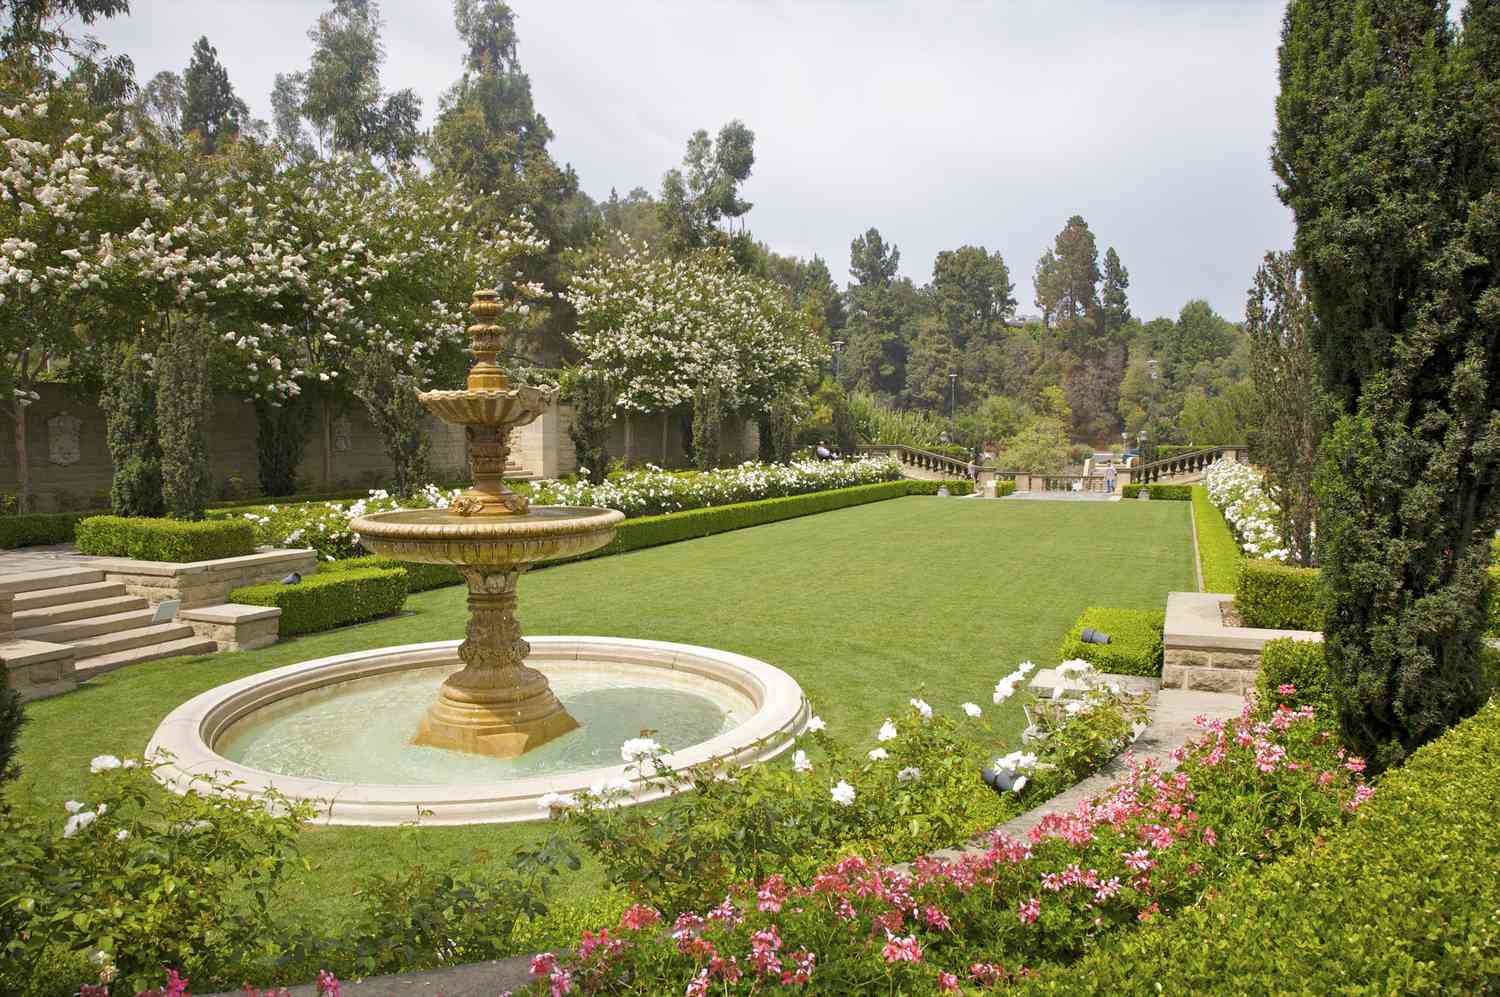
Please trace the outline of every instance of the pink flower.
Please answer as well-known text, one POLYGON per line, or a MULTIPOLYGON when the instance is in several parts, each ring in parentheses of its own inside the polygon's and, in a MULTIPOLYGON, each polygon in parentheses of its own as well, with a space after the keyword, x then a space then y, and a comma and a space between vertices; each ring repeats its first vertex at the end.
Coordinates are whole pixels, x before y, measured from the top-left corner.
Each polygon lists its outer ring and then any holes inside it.
POLYGON ((1319 774, 1318 779, 1319 785, 1325 787, 1331 784, 1334 780, 1334 776, 1332 772, 1324 771, 1319 774))
POLYGON ((882 951, 883 958, 889 963, 904 961, 911 962, 920 962, 922 958, 922 952, 914 936, 890 936, 882 951))
POLYGON ((976 982, 982 985, 989 986, 999 982, 1003 975, 1003 967, 993 963, 974 963, 969 966, 970 977, 976 982))
POLYGON ((1202 832, 1202 839, 1204 843, 1210 847, 1214 847, 1217 843, 1217 836, 1212 827, 1205 827, 1202 832))
POLYGON ((1102 902, 1114 896, 1119 890, 1121 886, 1120 880, 1117 876, 1110 879, 1110 880, 1100 883, 1095 892, 1095 902, 1102 902))
POLYGON ((1027 924, 1033 923, 1038 919, 1041 908, 1040 899, 1033 897, 1018 906, 1018 916, 1021 922, 1027 924))
POLYGON ((704 968, 688 983, 685 993, 685 997, 708 997, 710 983, 709 970, 704 968))
POLYGON ((786 894, 786 888, 783 875, 777 874, 769 878, 757 894, 758 901, 757 909, 762 912, 779 913, 782 909, 786 894))
POLYGON ((935 906, 927 906, 924 911, 924 918, 928 926, 941 931, 950 931, 950 921, 946 914, 935 906))
POLYGON ((1289 683, 1284 683, 1278 686, 1278 694, 1285 696, 1289 696, 1296 695, 1297 691, 1297 687, 1293 684, 1289 683))
POLYGON ((949 972, 940 972, 937 979, 937 983, 939 991, 945 993, 961 993, 959 982, 957 976, 949 972))
MULTIPOLYGON (((322 997, 340 997, 340 982, 334 974, 326 970, 320 970, 317 976, 316 983, 317 993, 322 997)), ((185 987, 186 981, 183 981, 185 987)))
POLYGON ((530 966, 530 975, 534 977, 540 977, 548 975, 557 964, 557 958, 554 952, 545 952, 533 956, 530 966))
POLYGON ((1355 789, 1352 797, 1345 806, 1347 811, 1352 812, 1356 810, 1375 793, 1374 787, 1368 784, 1360 784, 1355 789))
POLYGON ((621 923, 622 929, 631 930, 640 930, 660 922, 662 918, 661 914, 655 909, 638 904, 634 904, 622 914, 621 923))
POLYGON ((549 980, 549 991, 550 997, 561 997, 572 992, 572 978, 570 973, 561 967, 556 967, 552 970, 549 980))
POLYGON ((1366 768, 1366 764, 1364 760, 1358 757, 1350 756, 1344 763, 1344 767, 1351 772, 1358 774, 1363 772, 1366 768))
POLYGON ((1148 871, 1156 865, 1155 860, 1151 858, 1147 849, 1143 848, 1125 854, 1125 865, 1132 871, 1141 872, 1148 871))
POLYGON ((583 931, 578 953, 581 959, 587 959, 596 951, 602 949, 606 961, 616 955, 623 947, 623 943, 617 939, 610 939, 608 928, 604 928, 596 935, 588 930, 583 931))

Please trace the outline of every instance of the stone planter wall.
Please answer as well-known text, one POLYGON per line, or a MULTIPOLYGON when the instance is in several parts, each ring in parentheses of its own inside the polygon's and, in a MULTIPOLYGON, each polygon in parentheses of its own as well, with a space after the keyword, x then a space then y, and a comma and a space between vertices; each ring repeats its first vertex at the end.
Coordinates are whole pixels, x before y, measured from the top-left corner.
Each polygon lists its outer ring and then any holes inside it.
POLYGON ((91 559, 88 568, 105 571, 106 580, 123 583, 128 593, 148 599, 153 605, 167 599, 180 599, 182 610, 227 603, 230 590, 243 586, 275 582, 293 571, 306 575, 316 572, 317 553, 310 549, 260 551, 251 555, 200 562, 176 563, 103 558, 91 559))
POLYGON ((184 610, 179 615, 182 620, 191 624, 197 636, 214 640, 221 651, 253 650, 276 643, 279 636, 279 619, 282 613, 280 608, 225 603, 220 605, 184 610))
POLYGON ((77 680, 74 671, 75 650, 72 646, 25 640, 0 643, 0 666, 3 666, 5 684, 17 691, 23 703, 56 695, 77 689, 77 680))
POLYGON ((1176 592, 1168 595, 1164 635, 1163 687, 1244 694, 1254 687, 1264 646, 1267 641, 1280 638, 1321 642, 1322 634, 1313 631, 1277 630, 1225 626, 1220 604, 1233 601, 1233 596, 1225 594, 1176 592))

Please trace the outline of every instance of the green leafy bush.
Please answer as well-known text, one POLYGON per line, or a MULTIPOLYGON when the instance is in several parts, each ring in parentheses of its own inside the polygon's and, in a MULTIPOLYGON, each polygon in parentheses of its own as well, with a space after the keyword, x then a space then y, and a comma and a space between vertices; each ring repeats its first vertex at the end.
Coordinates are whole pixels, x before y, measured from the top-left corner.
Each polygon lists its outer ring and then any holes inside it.
POLYGON ((408 593, 408 577, 404 568, 371 567, 311 575, 294 585, 266 584, 239 588, 230 592, 228 601, 243 604, 279 607, 282 611, 279 633, 283 637, 326 630, 395 613, 402 607, 408 593))
POLYGON ((1236 591, 1235 604, 1246 626, 1262 628, 1321 631, 1323 626, 1323 599, 1318 569, 1292 566, 1275 561, 1247 559, 1243 562, 1236 591))
POLYGON ((1196 484, 1191 488, 1194 523, 1205 592, 1232 593, 1237 591, 1243 556, 1230 528, 1219 509, 1210 501, 1206 488, 1196 484))
POLYGON ((1064 639, 1058 653, 1063 660, 1081 659, 1089 662, 1100 671, 1121 674, 1148 676, 1159 676, 1162 670, 1164 647, 1163 643, 1164 611, 1092 607, 1085 610, 1064 639), (1108 644, 1083 643, 1081 636, 1085 628, 1093 628, 1109 635, 1112 641, 1108 644))
POLYGON ((0 808, 3 808, 3 787, 5 783, 13 780, 19 776, 19 767, 13 763, 20 731, 26 721, 24 709, 18 692, 7 685, 0 685, 0 808))
POLYGON ((1016 492, 1016 483, 1014 479, 1006 479, 997 481, 996 486, 996 497, 1006 497, 1012 495, 1016 492))
POLYGON ((408 592, 413 593, 463 583, 463 578, 458 568, 452 565, 432 564, 402 561, 380 555, 368 555, 361 557, 323 562, 319 565, 319 574, 374 568, 400 568, 406 571, 408 578, 408 592))
POLYGON ((46 513, 0 516, 0 549, 11 549, 25 546, 66 543, 74 540, 76 523, 90 515, 83 513, 46 513))
POLYGON ((1304 705, 1311 705, 1320 717, 1332 722, 1336 715, 1322 642, 1282 638, 1266 642, 1261 655, 1261 664, 1256 679, 1256 699, 1263 715, 1283 705, 1294 708, 1304 705), (1288 685, 1296 691, 1282 692, 1288 685))
POLYGON ((1486 632, 1486 637, 1493 638, 1500 638, 1500 568, 1491 568, 1489 572, 1491 584, 1490 590, 1489 620, 1486 632))
POLYGON ((841 508, 905 496, 913 483, 905 480, 852 487, 807 494, 627 519, 617 529, 615 538, 609 545, 584 557, 602 556, 669 543, 841 508))
POLYGON ((1026 982, 1019 992, 1030 994, 1262 993, 1347 994, 1487 994, 1500 987, 1500 937, 1494 918, 1500 907, 1500 824, 1494 816, 1494 790, 1500 782, 1500 701, 1493 700, 1479 712, 1415 754, 1404 766, 1387 774, 1347 827, 1301 847, 1273 864, 1244 872, 1219 887, 1212 898, 1098 948, 1077 963, 1026 982))
POLYGON ((1192 486, 1180 484, 1127 484, 1122 487, 1122 497, 1128 499, 1138 499, 1142 488, 1146 489, 1151 500, 1168 501, 1190 501, 1192 497, 1192 486))
POLYGON ((975 490, 974 481, 966 479, 942 480, 922 480, 912 479, 907 481, 908 494, 915 495, 937 495, 940 488, 946 487, 952 496, 965 496, 973 494, 975 490))
POLYGON ((79 551, 86 554, 180 563, 218 559, 251 554, 255 549, 253 530, 248 523, 218 520, 193 522, 163 518, 141 518, 110 516, 92 516, 77 522, 76 539, 79 551))
MULTIPOLYGON (((164 968, 178 969, 190 978, 242 979, 241 972, 265 956, 284 872, 294 859, 301 822, 312 817, 312 806, 292 803, 271 792, 268 799, 242 799, 210 792, 163 793, 145 764, 99 755, 86 798, 44 816, 0 815, 0 993, 75 993, 78 978, 48 981, 44 967, 66 966, 107 979, 116 974, 116 991, 130 994, 160 984, 164 968)), ((195 788, 210 789, 207 778, 196 781, 195 788)))
MULTIPOLYGON (((1042 799, 1080 779, 1122 749, 1145 716, 1144 699, 1099 691, 1081 708, 1059 710, 1041 739, 997 762, 1006 749, 972 703, 949 717, 916 698, 906 716, 888 719, 863 748, 852 753, 816 722, 791 756, 743 769, 717 761, 675 772, 658 765, 662 748, 653 741, 627 742, 621 750, 647 784, 672 791, 670 798, 650 807, 617 807, 626 785, 557 800, 553 811, 576 829, 580 843, 600 860, 610 883, 643 902, 671 912, 720 902, 734 883, 774 876, 804 883, 818 867, 855 848, 867 855, 904 859, 955 842, 1021 812, 1027 799, 1042 799), (978 771, 987 764, 1005 768, 1016 778, 1001 796, 979 783, 978 771)), ((1001 682, 1007 699, 1026 675, 1020 670, 1001 682)))

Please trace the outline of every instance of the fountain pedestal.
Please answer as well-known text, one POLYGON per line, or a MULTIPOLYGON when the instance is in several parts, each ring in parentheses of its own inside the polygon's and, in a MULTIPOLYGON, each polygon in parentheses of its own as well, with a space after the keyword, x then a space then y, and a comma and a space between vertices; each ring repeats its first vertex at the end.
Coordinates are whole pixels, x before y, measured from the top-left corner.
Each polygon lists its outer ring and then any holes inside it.
POLYGON ((465 640, 458 651, 466 666, 445 680, 436 703, 429 709, 412 741, 416 744, 501 757, 516 757, 578 727, 553 693, 545 676, 523 663, 531 648, 521 635, 515 615, 516 581, 524 568, 494 571, 465 567, 470 616, 465 640))

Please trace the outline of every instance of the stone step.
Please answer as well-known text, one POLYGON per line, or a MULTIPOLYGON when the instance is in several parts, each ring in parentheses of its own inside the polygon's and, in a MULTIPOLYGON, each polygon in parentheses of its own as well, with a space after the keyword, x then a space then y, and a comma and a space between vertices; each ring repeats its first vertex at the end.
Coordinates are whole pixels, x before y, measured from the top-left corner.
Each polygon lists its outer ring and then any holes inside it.
POLYGON ((144 608, 84 619, 33 627, 25 630, 18 629, 15 635, 16 639, 22 639, 58 643, 69 643, 83 638, 146 626, 150 624, 155 614, 154 609, 144 608))
POLYGON ((104 581, 104 571, 70 568, 59 568, 12 574, 0 575, 0 592, 20 593, 49 588, 78 585, 104 581))
POLYGON ((126 611, 147 608, 148 602, 144 597, 128 596, 110 597, 16 612, 13 617, 16 630, 37 628, 54 624, 116 614, 126 611))
POLYGON ((15 597, 13 607, 16 612, 47 607, 127 595, 125 585, 117 582, 100 581, 80 584, 73 584, 18 593, 15 597))
POLYGON ((174 622, 136 627, 68 641, 76 649, 79 657, 97 656, 196 636, 191 623, 174 622))
MULTIPOLYGON (((1082 694, 1090 687, 1076 678, 1064 678, 1053 668, 1039 670, 1027 686, 1037 698, 1051 698, 1060 686, 1063 697, 1082 694)), ((1162 687, 1160 678, 1110 673, 1096 673, 1096 680, 1106 686, 1112 682, 1128 693, 1155 693, 1162 687)))
POLYGON ((106 654, 76 659, 74 666, 75 674, 79 681, 132 664, 172 657, 211 654, 217 651, 216 641, 204 638, 190 637, 153 644, 106 654))

